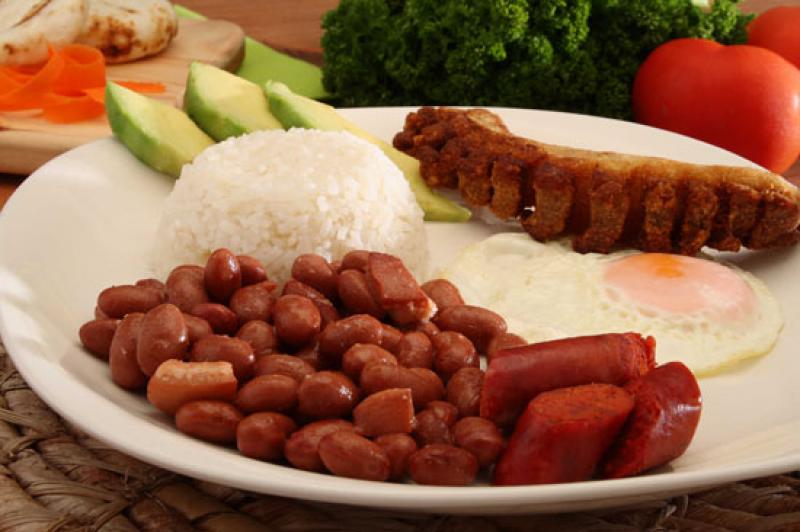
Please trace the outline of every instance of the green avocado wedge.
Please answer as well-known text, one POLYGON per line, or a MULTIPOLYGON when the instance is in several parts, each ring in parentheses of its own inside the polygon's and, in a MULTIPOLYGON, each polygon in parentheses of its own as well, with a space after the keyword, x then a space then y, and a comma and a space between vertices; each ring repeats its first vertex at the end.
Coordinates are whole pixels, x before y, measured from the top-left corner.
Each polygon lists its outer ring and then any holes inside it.
POLYGON ((415 159, 398 150, 339 115, 333 107, 294 93, 284 83, 269 81, 265 86, 271 112, 285 128, 296 127, 337 131, 347 131, 379 147, 388 158, 402 171, 410 185, 418 203, 422 209, 427 221, 466 222, 470 218, 471 212, 458 204, 435 193, 429 188, 420 175, 419 162, 415 159))
POLYGON ((109 81, 106 89, 105 106, 112 132, 137 158, 150 167, 173 177, 178 177, 184 164, 191 162, 199 153, 214 143, 184 112, 165 103, 149 98, 109 81))
POLYGON ((189 117, 204 131, 215 140, 220 141, 254 131, 272 129, 282 129, 282 124, 270 113, 266 96, 259 86, 224 70, 199 62, 193 62, 190 67, 184 99, 184 108, 189 117))

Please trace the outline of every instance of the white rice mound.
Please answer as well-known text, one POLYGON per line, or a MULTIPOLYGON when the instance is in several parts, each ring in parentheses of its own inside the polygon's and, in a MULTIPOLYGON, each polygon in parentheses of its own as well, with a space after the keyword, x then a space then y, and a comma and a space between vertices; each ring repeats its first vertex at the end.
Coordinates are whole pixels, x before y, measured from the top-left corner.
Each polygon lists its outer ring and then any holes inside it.
POLYGON ((424 278, 427 267, 427 245, 422 212, 403 174, 377 147, 349 133, 301 129, 262 131, 227 140, 209 147, 184 168, 173 190, 166 200, 157 233, 153 261, 154 272, 164 279, 174 267, 183 264, 204 264, 212 251, 223 246, 238 254, 252 255, 263 262, 271 279, 282 282, 289 278, 292 263, 299 254, 316 253, 330 260, 336 260, 355 248, 398 255, 418 278, 424 278))

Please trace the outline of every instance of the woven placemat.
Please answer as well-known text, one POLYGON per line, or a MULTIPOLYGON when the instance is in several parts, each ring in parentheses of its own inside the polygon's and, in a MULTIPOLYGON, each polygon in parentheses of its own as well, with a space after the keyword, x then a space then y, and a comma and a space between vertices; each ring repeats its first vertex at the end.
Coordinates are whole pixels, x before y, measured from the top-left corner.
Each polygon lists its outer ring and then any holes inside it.
POLYGON ((95 440, 56 415, 28 387, 0 343, 0 532, 97 530, 108 531, 259 531, 347 531, 408 532, 419 530, 432 532, 479 531, 678 531, 800 531, 800 476, 798 472, 732 484, 690 496, 683 496, 632 509, 555 515, 501 516, 452 516, 406 513, 310 502, 256 494, 181 476, 140 462, 95 440))

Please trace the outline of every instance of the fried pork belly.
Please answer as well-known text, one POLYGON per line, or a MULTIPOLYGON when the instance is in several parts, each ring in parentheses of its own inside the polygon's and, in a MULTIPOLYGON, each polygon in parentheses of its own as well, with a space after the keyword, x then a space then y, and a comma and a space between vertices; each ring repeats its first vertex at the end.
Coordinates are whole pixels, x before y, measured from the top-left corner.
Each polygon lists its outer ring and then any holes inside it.
POLYGON ((394 146, 419 160, 422 176, 430 186, 457 188, 466 203, 474 207, 488 207, 500 220, 516 219, 533 238, 544 241, 571 235, 575 251, 605 253, 620 245, 654 252, 668 252, 695 255, 705 246, 724 251, 737 251, 741 248, 760 249, 793 245, 800 239, 800 190, 778 175, 754 168, 692 164, 666 159, 577 149, 547 144, 512 135, 497 115, 482 109, 463 110, 425 107, 407 116, 403 130, 394 137, 394 146))

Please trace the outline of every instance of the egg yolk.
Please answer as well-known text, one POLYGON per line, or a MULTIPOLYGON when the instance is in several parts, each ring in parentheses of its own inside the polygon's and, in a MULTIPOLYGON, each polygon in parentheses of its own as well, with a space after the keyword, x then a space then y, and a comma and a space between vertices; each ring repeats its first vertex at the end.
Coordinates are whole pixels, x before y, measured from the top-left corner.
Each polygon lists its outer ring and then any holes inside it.
POLYGON ((657 253, 646 253, 629 256, 610 262, 606 268, 603 279, 609 289, 636 304, 658 311, 680 314, 707 312, 727 320, 739 320, 751 314, 757 305, 754 291, 743 279, 732 270, 712 261, 677 255, 657 253))

